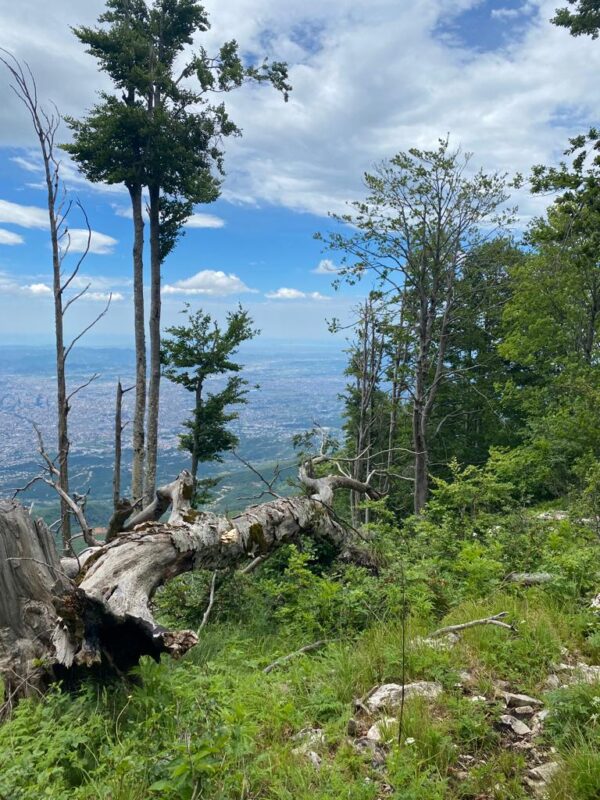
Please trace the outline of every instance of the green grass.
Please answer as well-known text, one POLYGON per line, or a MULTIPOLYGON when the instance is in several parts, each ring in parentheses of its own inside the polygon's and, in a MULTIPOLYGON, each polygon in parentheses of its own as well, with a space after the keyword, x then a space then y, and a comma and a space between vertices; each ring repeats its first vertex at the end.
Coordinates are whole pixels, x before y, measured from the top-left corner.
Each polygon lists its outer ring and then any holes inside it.
MULTIPOLYGON (((552 757, 562 765, 550 786, 550 800, 597 800, 600 796, 600 687, 580 686, 548 693, 543 685, 553 664, 568 657, 594 659, 600 655, 600 622, 587 606, 586 593, 597 583, 598 543, 574 525, 550 525, 530 536, 515 516, 511 529, 476 547, 458 542, 460 559, 437 553, 436 526, 431 524, 432 539, 413 541, 407 591, 410 611, 405 628, 406 650, 403 664, 399 572, 397 531, 383 545, 380 577, 333 563, 324 568, 314 551, 284 548, 251 578, 237 577, 222 586, 201 642, 182 661, 141 662, 134 684, 86 685, 75 695, 53 691, 44 699, 24 700, 10 721, 0 727, 0 798, 10 800, 301 800, 482 800, 518 800, 532 795, 525 781, 528 768, 526 754, 511 748, 497 721, 503 710, 497 698, 496 681, 507 681, 512 689, 542 698, 550 712, 540 746, 556 749, 552 757), (385 746, 376 752, 355 744, 375 720, 355 711, 354 703, 378 684, 401 681, 404 672, 407 680, 439 681, 444 691, 433 703, 416 698, 406 702, 400 737, 397 719, 384 728, 385 746), (435 628, 503 612, 516 631, 485 625, 466 630, 449 650, 429 646, 422 640, 435 628), (543 565, 557 573, 556 584, 526 589, 508 586, 498 580, 499 566, 504 574, 517 566, 543 565), (314 746, 322 762, 317 769, 301 751, 298 734, 306 728, 321 728, 325 742, 314 746), (317 638, 329 641, 322 649, 296 657, 267 675, 263 667, 317 638), (358 722, 358 737, 350 738, 347 731, 351 716, 358 722), (528 548, 526 564, 520 564, 515 542, 528 548), (473 694, 485 696, 485 701, 471 702, 473 694)), ((158 601, 168 624, 194 628, 206 607, 206 575, 175 581, 158 601)))
MULTIPOLYGON (((387 796, 425 800, 487 796, 507 800, 526 796, 522 787, 524 757, 505 750, 494 723, 500 711, 493 703, 472 703, 457 684, 460 670, 469 669, 473 677, 472 692, 490 692, 493 679, 502 678, 521 690, 536 691, 561 647, 577 645, 569 619, 556 614, 555 601, 539 593, 526 599, 505 594, 459 606, 442 622, 458 622, 506 609, 519 634, 489 626, 469 630, 452 650, 438 650, 412 641, 426 632, 426 624, 410 621, 407 632, 407 680, 439 680, 446 692, 433 703, 418 698, 406 703, 401 746, 397 744, 397 727, 390 727, 383 764, 373 767, 371 754, 354 748, 345 732, 354 701, 377 683, 401 680, 401 626, 376 624, 352 639, 333 642, 320 651, 300 656, 266 676, 261 669, 276 657, 295 648, 299 642, 275 634, 254 636, 232 625, 209 626, 199 646, 179 664, 165 659, 159 666, 146 660, 139 669, 140 685, 100 689, 89 684, 76 698, 55 691, 45 701, 24 701, 11 721, 0 729, 0 794, 13 800, 79 798, 138 800, 156 797, 257 798, 322 800, 342 797, 360 800, 387 796), (299 742, 292 737, 306 727, 321 727, 327 744, 319 748, 323 766, 317 770, 305 756, 293 753, 299 742), (477 762, 465 780, 456 778, 458 756, 473 756, 477 762)), ((569 797, 564 786, 577 785, 577 798, 593 800, 600 775, 599 755, 584 742, 578 750, 564 750, 564 772, 553 782, 553 798, 569 797)), ((596 696, 587 686, 567 721, 563 704, 553 695, 553 708, 562 709, 561 725, 576 734, 587 724, 586 710, 596 696)), ((552 742, 568 747, 558 734, 552 742)))

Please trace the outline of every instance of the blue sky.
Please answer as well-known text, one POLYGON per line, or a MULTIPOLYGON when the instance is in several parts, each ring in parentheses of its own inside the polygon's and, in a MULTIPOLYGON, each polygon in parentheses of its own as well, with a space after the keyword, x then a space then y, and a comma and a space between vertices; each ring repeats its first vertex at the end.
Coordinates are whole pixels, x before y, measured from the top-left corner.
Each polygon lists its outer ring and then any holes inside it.
MULTIPOLYGON (((227 144, 226 176, 220 201, 197 210, 194 223, 164 267, 164 322, 173 323, 185 300, 221 316, 239 301, 249 308, 266 338, 289 340, 328 340, 326 318, 346 318, 366 287, 331 289, 330 263, 318 264, 337 256, 323 253, 313 233, 329 229, 328 211, 343 212, 346 201, 362 197, 361 174, 378 161, 412 146, 428 147, 449 132, 454 143, 474 152, 473 164, 491 170, 526 173, 532 164, 556 162, 569 136, 599 120, 600 45, 549 25, 558 0, 345 0, 291 2, 280 0, 207 0, 213 27, 202 43, 210 49, 235 36, 245 51, 289 61, 293 91, 288 105, 269 90, 247 87, 227 97, 227 104, 245 136, 227 144)), ((0 337, 3 343, 52 341, 49 249, 43 219, 44 196, 28 119, 0 73, 0 337)), ((40 96, 54 101, 63 113, 82 116, 106 81, 69 31, 69 24, 92 24, 103 7, 102 0, 87 0, 82 9, 65 0, 55 0, 51 9, 37 0, 22 0, 16 13, 14 2, 0 0, 0 45, 29 62, 38 80, 40 96)), ((98 312, 110 291, 114 299, 108 314, 88 339, 88 344, 131 344, 132 325, 130 265, 131 232, 127 194, 113 187, 89 186, 66 161, 63 174, 71 195, 82 198, 94 232, 93 249, 81 272, 91 283, 89 299, 76 305, 69 324, 72 331, 98 312)), ((547 202, 521 192, 518 198, 521 226, 547 202)))

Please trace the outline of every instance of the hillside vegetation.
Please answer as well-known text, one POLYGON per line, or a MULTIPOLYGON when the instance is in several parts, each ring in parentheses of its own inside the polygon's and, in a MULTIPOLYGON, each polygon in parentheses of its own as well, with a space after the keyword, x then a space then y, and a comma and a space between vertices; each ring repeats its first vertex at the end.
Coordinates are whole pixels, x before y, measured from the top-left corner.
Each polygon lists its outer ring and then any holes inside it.
MULTIPOLYGON (((301 546, 286 546, 252 574, 231 573, 218 587, 210 620, 197 647, 179 662, 143 660, 132 681, 89 682, 73 695, 57 689, 47 697, 24 700, 0 730, 0 795, 15 800, 76 798, 130 800, 153 798, 365 798, 453 798, 509 800, 544 795, 554 799, 595 800, 600 794, 600 665, 600 646, 600 619, 591 602, 600 582, 600 542, 593 524, 579 518, 580 501, 575 499, 570 512, 524 508, 512 502, 506 484, 473 467, 456 474, 453 483, 438 482, 426 513, 398 528, 378 503, 379 522, 372 526, 368 548, 377 561, 376 569, 343 564, 308 541, 301 546), (372 705, 380 685, 425 682, 425 696, 407 694, 399 731, 398 695, 388 707, 372 705), (513 630, 490 624, 429 638, 440 627, 502 614, 513 630), (509 579, 512 573, 549 573, 551 581, 526 587, 509 579), (263 671, 279 658, 318 641, 322 645, 263 671), (508 693, 529 695, 515 701, 508 693)), ((169 583, 156 600, 164 622, 199 628, 208 602, 210 575, 192 573, 169 583)))

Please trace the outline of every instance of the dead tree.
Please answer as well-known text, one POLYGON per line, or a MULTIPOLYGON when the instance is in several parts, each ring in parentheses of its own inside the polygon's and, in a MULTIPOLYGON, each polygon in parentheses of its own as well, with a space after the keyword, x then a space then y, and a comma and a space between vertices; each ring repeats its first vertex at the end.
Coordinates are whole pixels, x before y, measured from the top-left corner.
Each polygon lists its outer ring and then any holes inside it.
POLYGON ((122 402, 124 394, 135 388, 135 385, 124 389, 119 378, 117 385, 115 408, 115 414, 114 433, 115 445, 113 475, 113 507, 116 512, 119 505, 121 496, 121 471, 122 449, 122 434, 125 426, 122 421, 122 402))
POLYGON ((61 122, 61 116, 55 106, 49 114, 39 103, 36 82, 27 64, 22 65, 12 54, 0 47, 0 61, 7 69, 13 82, 11 87, 30 115, 35 134, 39 144, 46 190, 52 260, 57 384, 57 441, 58 485, 61 490, 61 532, 64 552, 71 552, 70 506, 65 498, 69 496, 69 472, 68 461, 70 445, 68 430, 68 416, 72 398, 98 376, 93 376, 89 381, 68 393, 66 374, 66 361, 75 343, 103 317, 110 304, 110 295, 103 311, 66 346, 64 337, 64 319, 69 307, 88 291, 89 284, 79 288, 75 280, 89 251, 91 242, 91 230, 87 216, 79 200, 75 204, 83 216, 87 233, 83 251, 73 267, 65 270, 66 262, 71 246, 68 218, 74 204, 67 199, 66 192, 60 176, 60 164, 56 152, 56 138, 61 122), (77 288, 76 292, 67 300, 67 291, 77 288))
MULTIPOLYGON (((81 536, 88 547, 98 545, 92 530, 87 521, 85 513, 85 506, 88 494, 80 495, 74 492, 72 496, 62 488, 60 471, 46 451, 40 429, 34 423, 34 427, 38 440, 38 451, 42 459, 40 466, 42 471, 25 485, 14 492, 13 499, 39 482, 45 483, 57 493, 61 502, 65 504, 69 510, 69 514, 73 515, 77 521, 81 530, 81 536)), ((77 537, 73 535, 70 539, 70 543, 77 537)))
POLYGON ((192 509, 193 478, 186 470, 172 483, 159 489, 153 502, 122 525, 109 542, 86 550, 76 558, 59 558, 46 525, 32 519, 27 510, 14 500, 0 504, 0 585, 5 587, 0 597, 0 672, 5 682, 7 707, 30 692, 40 692, 55 679, 69 680, 92 669, 122 675, 145 654, 157 658, 164 652, 178 658, 198 642, 196 632, 165 629, 155 621, 150 603, 157 587, 181 573, 197 569, 224 570, 264 557, 284 543, 296 540, 302 534, 326 539, 350 555, 357 549, 353 531, 343 526, 332 509, 335 490, 346 489, 378 498, 378 493, 368 485, 344 475, 315 477, 311 460, 299 469, 303 495, 278 499, 248 508, 234 519, 192 509), (168 522, 159 521, 169 506, 171 510, 168 522))

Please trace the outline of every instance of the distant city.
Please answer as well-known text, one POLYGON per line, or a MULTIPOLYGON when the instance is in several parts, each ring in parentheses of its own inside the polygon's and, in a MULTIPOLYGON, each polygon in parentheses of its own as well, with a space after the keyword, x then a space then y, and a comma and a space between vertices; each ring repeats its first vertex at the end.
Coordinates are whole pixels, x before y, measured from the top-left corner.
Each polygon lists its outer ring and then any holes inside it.
MULTIPOLYGON (((240 407, 240 418, 232 426, 241 441, 237 453, 270 477, 276 463, 283 467, 281 485, 285 493, 285 480, 295 475, 292 436, 318 423, 339 436, 342 423, 345 357, 339 345, 260 343, 252 342, 239 352, 244 372, 252 387, 246 405, 240 407)), ((104 525, 111 513, 115 391, 118 377, 125 387, 133 384, 134 354, 130 349, 80 348, 73 352, 68 369, 70 391, 97 373, 98 377, 73 399, 70 421, 72 490, 89 492, 88 515, 91 525, 104 525)), ((41 471, 33 422, 40 428, 48 452, 55 454, 56 424, 55 375, 52 348, 1 346, 0 357, 0 497, 6 498, 41 471)), ((163 379, 161 399, 159 457, 159 484, 172 480, 182 468, 189 466, 189 455, 178 448, 178 436, 193 404, 191 394, 163 379)), ((252 498, 261 493, 260 481, 236 458, 229 454, 221 464, 202 465, 203 477, 222 475, 211 508, 235 511, 253 502, 252 498)), ((20 498, 50 522, 55 517, 58 505, 51 489, 39 483, 20 498)), ((129 424, 123 432, 123 494, 129 490, 131 453, 129 424)), ((124 422, 132 417, 133 391, 124 397, 124 422)), ((207 389, 220 386, 217 379, 207 389)))

